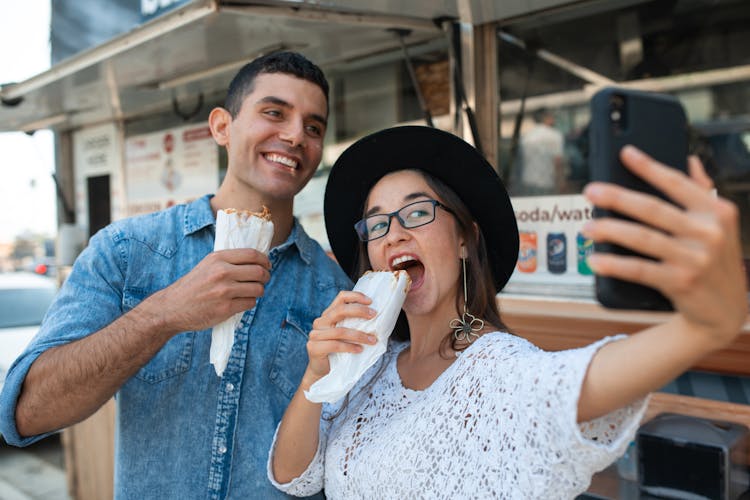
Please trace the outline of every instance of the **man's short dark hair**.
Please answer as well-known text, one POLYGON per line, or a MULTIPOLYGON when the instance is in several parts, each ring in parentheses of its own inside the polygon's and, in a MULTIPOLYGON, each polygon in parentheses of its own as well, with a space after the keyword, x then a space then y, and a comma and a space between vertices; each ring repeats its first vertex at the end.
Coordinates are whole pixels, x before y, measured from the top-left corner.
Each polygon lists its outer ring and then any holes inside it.
POLYGON ((319 86, 323 92, 328 103, 329 85, 321 69, 301 54, 294 52, 276 52, 259 57, 242 67, 232 80, 229 86, 224 106, 235 119, 240 111, 244 98, 253 91, 255 78, 260 74, 269 73, 282 73, 306 80, 319 86))

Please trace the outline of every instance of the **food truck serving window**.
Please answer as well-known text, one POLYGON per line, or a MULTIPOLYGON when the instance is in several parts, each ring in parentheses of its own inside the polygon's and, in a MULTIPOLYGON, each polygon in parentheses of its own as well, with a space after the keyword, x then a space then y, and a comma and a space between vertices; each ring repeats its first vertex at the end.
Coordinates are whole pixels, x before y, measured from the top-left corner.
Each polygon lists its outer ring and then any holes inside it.
POLYGON ((589 179, 588 158, 589 97, 601 86, 623 84, 640 89, 673 94, 683 103, 690 122, 690 149, 701 157, 720 194, 734 201, 740 209, 743 250, 746 261, 750 258, 750 64, 750 32, 746 28, 750 19, 750 2, 720 0, 710 3, 648 1, 615 10, 591 12, 597 1, 569 10, 500 23, 497 32, 500 102, 500 166, 513 198, 521 233, 521 259, 507 290, 537 293, 550 290, 557 295, 593 295, 593 281, 583 259, 591 246, 578 232, 592 213, 580 192, 589 179))

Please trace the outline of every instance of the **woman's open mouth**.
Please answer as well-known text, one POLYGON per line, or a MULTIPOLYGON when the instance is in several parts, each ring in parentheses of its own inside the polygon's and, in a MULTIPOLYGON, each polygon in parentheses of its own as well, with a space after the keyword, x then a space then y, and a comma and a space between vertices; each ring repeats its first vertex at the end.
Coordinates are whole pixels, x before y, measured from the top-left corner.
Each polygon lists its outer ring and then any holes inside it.
POLYGON ((409 254, 403 254, 392 258, 389 266, 392 271, 405 270, 408 274, 411 280, 410 293, 421 286, 424 280, 425 268, 421 261, 416 256, 409 254))

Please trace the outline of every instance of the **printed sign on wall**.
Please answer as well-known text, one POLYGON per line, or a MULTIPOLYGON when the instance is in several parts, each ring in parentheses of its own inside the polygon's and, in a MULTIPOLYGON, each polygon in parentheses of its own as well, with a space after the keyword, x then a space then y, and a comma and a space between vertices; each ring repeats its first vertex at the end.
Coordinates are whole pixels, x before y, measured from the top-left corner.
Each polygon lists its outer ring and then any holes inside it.
POLYGON ((188 202, 198 197, 215 191, 219 182, 218 150, 207 126, 202 124, 172 129, 128 138, 125 144, 125 164, 127 189, 128 215, 153 212, 180 203, 188 202))
POLYGON ((593 206, 581 195, 519 197, 511 199, 518 225, 520 242, 519 259, 510 283, 550 283, 570 285, 585 285, 593 283, 593 275, 586 262, 586 258, 593 250, 593 243, 582 236, 581 231, 584 224, 592 218, 593 206))
POLYGON ((110 176, 110 191, 111 219, 116 220, 125 216, 122 195, 122 143, 121 134, 115 124, 107 124, 82 129, 73 133, 73 160, 75 176, 75 207, 77 224, 87 232, 88 211, 87 178, 106 175, 110 176))

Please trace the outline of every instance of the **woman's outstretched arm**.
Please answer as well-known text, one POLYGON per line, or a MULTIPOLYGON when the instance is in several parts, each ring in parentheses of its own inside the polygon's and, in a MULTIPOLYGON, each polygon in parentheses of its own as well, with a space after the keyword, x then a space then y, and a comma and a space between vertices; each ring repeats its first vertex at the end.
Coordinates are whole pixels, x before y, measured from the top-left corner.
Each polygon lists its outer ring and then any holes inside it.
POLYGON ((588 262, 597 274, 635 282, 658 289, 672 301, 676 312, 669 320, 619 341, 607 344, 595 354, 584 380, 578 406, 578 421, 586 421, 603 415, 628 404, 663 386, 710 352, 727 346, 739 333, 748 314, 747 293, 739 231, 739 213, 735 205, 713 194, 712 183, 697 158, 689 158, 689 176, 659 163, 635 148, 627 146, 621 152, 621 159, 629 169, 664 193, 675 202, 676 206, 650 195, 609 184, 591 183, 583 192, 594 205, 619 212, 639 222, 616 219, 597 219, 586 225, 585 233, 596 242, 606 241, 629 248, 657 260, 607 254, 594 254, 588 262))

